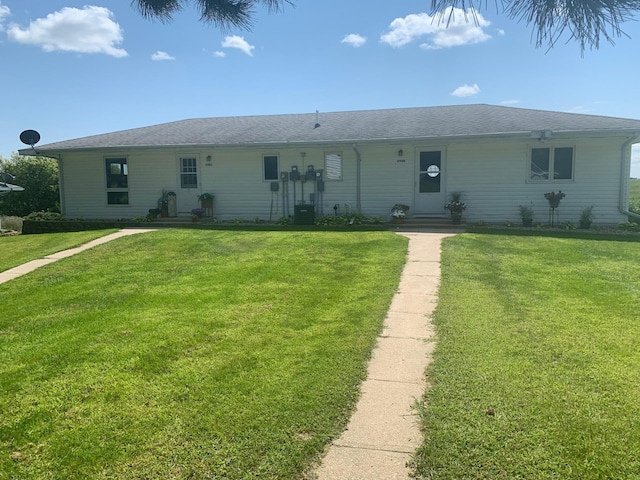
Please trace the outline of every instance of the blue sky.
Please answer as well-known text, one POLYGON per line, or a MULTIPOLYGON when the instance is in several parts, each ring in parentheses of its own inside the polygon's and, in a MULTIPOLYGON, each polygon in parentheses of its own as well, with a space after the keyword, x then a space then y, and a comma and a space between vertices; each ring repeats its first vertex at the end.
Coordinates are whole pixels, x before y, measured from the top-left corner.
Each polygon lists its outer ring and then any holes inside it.
MULTIPOLYGON (((43 143, 197 117, 315 112, 482 103, 640 119, 640 97, 638 91, 640 56, 640 23, 626 22, 622 28, 631 38, 619 37, 614 47, 603 40, 599 50, 580 51, 579 44, 561 39, 553 49, 535 47, 532 27, 508 19, 490 3, 480 13, 477 25, 459 10, 448 30, 428 16, 430 0, 383 1, 329 0, 318 1, 300 0, 277 15, 257 10, 253 31, 236 30, 222 31, 199 22, 196 10, 188 7, 169 24, 145 20, 124 0, 0 0, 0 85, 2 113, 0 120, 0 155, 6 158, 23 146, 17 137, 23 129, 39 130, 43 143)), ((640 177, 640 148, 635 147, 631 176, 640 177)))

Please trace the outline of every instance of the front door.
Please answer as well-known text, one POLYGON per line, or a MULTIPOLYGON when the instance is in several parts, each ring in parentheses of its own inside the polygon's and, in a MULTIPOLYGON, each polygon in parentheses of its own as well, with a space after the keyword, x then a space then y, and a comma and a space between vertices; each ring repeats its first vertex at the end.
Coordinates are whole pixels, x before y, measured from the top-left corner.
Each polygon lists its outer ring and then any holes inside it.
POLYGON ((198 160, 196 156, 185 156, 179 158, 179 190, 177 196, 177 206, 178 214, 190 214, 191 210, 200 206, 198 199, 199 191, 199 183, 198 160))
POLYGON ((415 209, 414 214, 421 215, 441 215, 445 213, 444 206, 446 202, 445 194, 444 171, 444 151, 440 149, 434 149, 426 150, 418 149, 417 154, 416 170, 415 209))

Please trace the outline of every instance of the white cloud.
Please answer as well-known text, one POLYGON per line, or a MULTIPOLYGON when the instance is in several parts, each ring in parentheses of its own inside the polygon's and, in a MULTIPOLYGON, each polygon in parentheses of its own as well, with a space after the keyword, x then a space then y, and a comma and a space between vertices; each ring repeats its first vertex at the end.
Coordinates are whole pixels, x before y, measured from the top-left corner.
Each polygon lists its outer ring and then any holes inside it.
POLYGON ((0 0, 0 31, 4 31, 4 22, 5 18, 9 16, 11 12, 10 11, 9 7, 2 5, 2 3, 0 0))
POLYGON ((480 91, 479 85, 475 84, 471 86, 465 84, 455 89, 451 94, 452 96, 461 97, 467 97, 477 95, 480 91))
POLYGON ((20 43, 38 45, 47 52, 56 51, 66 51, 84 53, 101 53, 115 57, 125 57, 129 54, 123 49, 116 47, 123 42, 122 30, 118 24, 112 20, 113 14, 108 8, 93 6, 86 6, 81 9, 68 7, 31 22, 25 30, 16 25, 8 26, 8 39, 20 43))
POLYGON ((227 36, 222 42, 222 47, 227 48, 235 48, 240 50, 250 56, 254 56, 252 52, 255 48, 255 46, 250 45, 243 37, 235 35, 231 36, 227 36))
POLYGON ((496 29, 496 33, 500 36, 505 36, 506 34, 505 30, 501 29, 496 29))
POLYGON ((222 51, 215 51, 214 53, 213 51, 213 56, 218 58, 222 58, 226 57, 226 53, 222 51))
POLYGON ((512 99, 508 99, 510 100, 505 100, 500 102, 501 105, 513 105, 521 103, 521 101, 520 100, 512 99))
POLYGON ((352 46, 356 48, 360 47, 366 43, 367 39, 367 38, 362 36, 358 34, 348 34, 342 39, 341 43, 344 43, 352 46))
POLYGON ((429 41, 420 45, 423 49, 439 49, 484 42, 492 37, 482 29, 491 25, 481 14, 470 8, 466 12, 460 8, 447 7, 443 13, 432 16, 425 13, 411 14, 403 18, 397 18, 391 22, 388 33, 382 35, 380 41, 396 48, 406 45, 422 37, 430 37, 429 41))
POLYGON ((151 57, 153 61, 156 61, 175 60, 175 57, 172 56, 166 52, 162 51, 158 51, 154 53, 153 53, 151 57))

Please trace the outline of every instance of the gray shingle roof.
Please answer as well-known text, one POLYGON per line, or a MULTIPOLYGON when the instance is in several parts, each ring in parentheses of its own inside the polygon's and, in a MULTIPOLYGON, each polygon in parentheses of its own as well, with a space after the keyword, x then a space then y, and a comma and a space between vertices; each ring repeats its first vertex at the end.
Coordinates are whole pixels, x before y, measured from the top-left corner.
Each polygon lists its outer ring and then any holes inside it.
POLYGON ((427 107, 319 113, 317 118, 320 126, 316 128, 316 113, 190 119, 58 142, 36 147, 41 152, 99 148, 180 146, 199 146, 333 142, 351 142, 390 139, 418 139, 505 134, 526 134, 532 131, 547 130, 558 132, 632 131, 640 133, 640 120, 536 110, 479 104, 474 105, 427 107))

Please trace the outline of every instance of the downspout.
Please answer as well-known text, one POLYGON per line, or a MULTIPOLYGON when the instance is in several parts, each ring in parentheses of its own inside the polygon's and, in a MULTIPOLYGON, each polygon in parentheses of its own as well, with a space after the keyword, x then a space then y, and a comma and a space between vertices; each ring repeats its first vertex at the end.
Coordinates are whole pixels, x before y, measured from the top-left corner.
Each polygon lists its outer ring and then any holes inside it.
POLYGON ((356 212, 361 214, 361 164, 362 158, 361 160, 361 155, 358 149, 357 144, 353 143, 353 149, 356 154, 356 212))
POLYGON ((65 216, 66 205, 65 203, 64 186, 63 163, 62 158, 63 157, 57 158, 58 170, 59 193, 60 209, 61 215, 65 216))
POLYGON ((621 178, 619 204, 619 211, 626 216, 640 220, 640 214, 628 211, 629 172, 630 171, 631 149, 631 145, 638 142, 640 138, 640 134, 636 134, 623 144, 621 150, 621 178))

